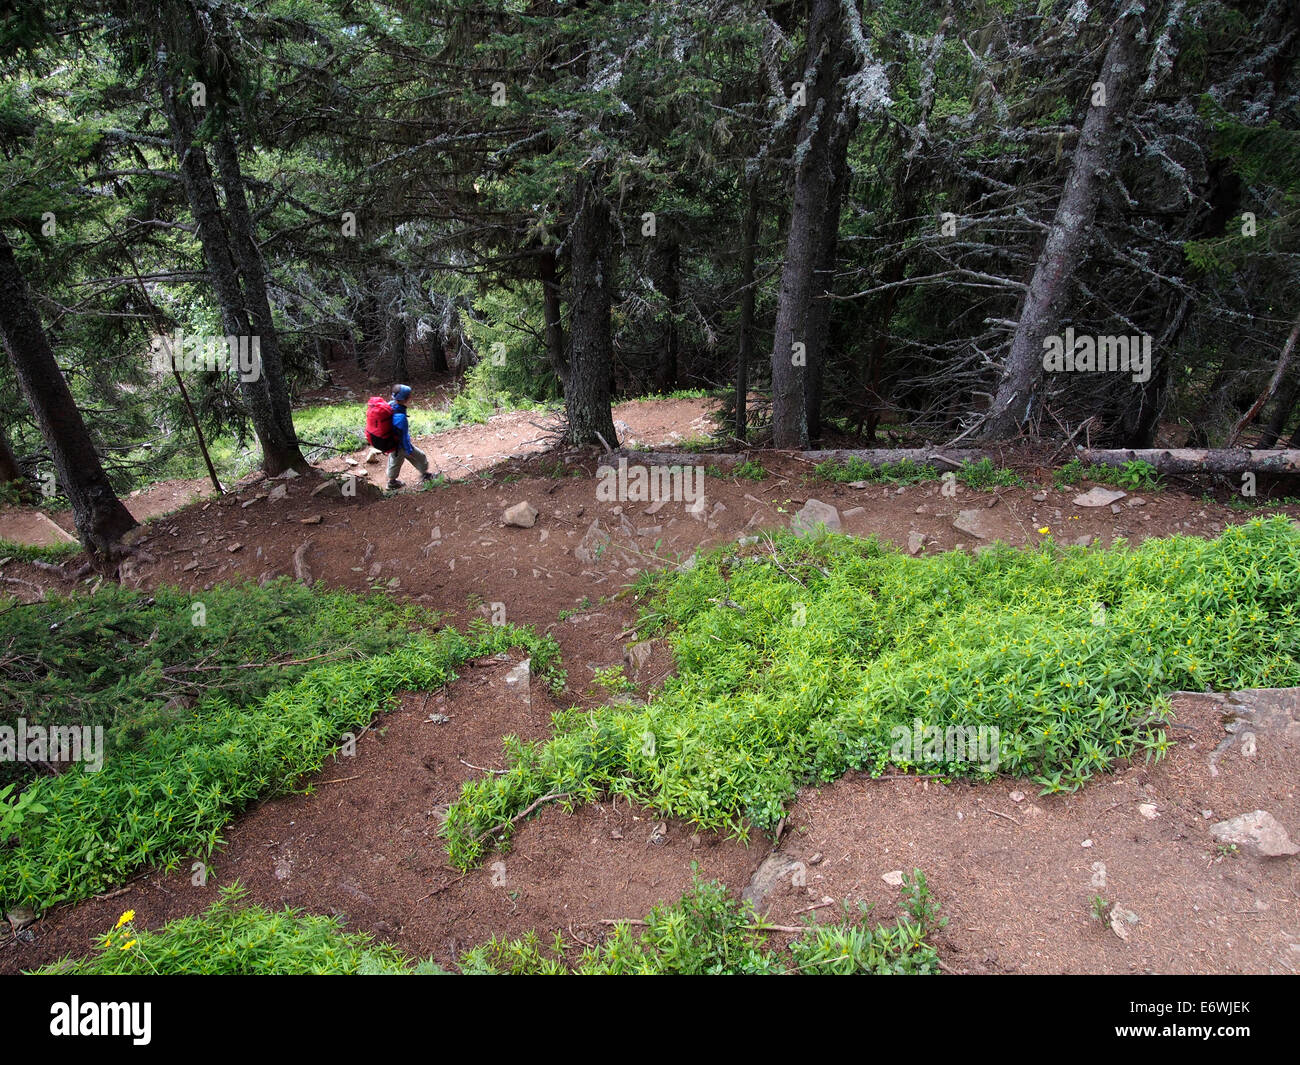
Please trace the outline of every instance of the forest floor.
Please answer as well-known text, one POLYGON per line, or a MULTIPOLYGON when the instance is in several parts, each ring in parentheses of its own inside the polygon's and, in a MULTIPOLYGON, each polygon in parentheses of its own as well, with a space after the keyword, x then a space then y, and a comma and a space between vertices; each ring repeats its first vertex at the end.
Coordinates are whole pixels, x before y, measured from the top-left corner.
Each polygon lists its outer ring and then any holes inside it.
MULTIPOLYGON (((200 499, 150 523, 126 582, 146 589, 166 583, 198 592, 217 583, 295 574, 294 554, 316 582, 357 591, 379 588, 437 611, 455 626, 504 608, 504 620, 556 636, 569 685, 558 699, 535 677, 527 686, 507 679, 518 659, 481 661, 443 692, 408 694, 359 739, 355 756, 330 762, 310 792, 261 802, 230 825, 204 887, 193 886, 191 870, 145 872, 111 895, 47 912, 26 937, 0 942, 0 972, 29 969, 67 954, 79 955, 128 908, 148 927, 205 909, 237 877, 255 902, 341 915, 349 927, 445 963, 491 936, 562 932, 573 945, 600 941, 611 919, 634 918, 689 888, 693 870, 754 896, 778 925, 835 917, 842 902, 874 904, 880 920, 893 920, 898 892, 884 877, 921 868, 950 922, 934 941, 951 972, 1300 972, 1300 861, 1222 852, 1208 834, 1211 823, 1262 808, 1300 837, 1300 698, 1277 696, 1281 725, 1261 732, 1249 752, 1224 727, 1236 710, 1215 696, 1177 695, 1173 753, 1157 765, 1131 764, 1072 795, 1039 797, 1032 785, 1007 778, 986 784, 848 775, 832 785, 802 790, 778 842, 757 833, 747 844, 692 830, 617 801, 564 810, 554 804, 518 826, 511 848, 462 876, 447 864, 438 819, 463 782, 503 765, 502 736, 545 737, 553 711, 604 702, 594 671, 625 663, 642 698, 661 684, 673 664, 664 640, 638 668, 625 657, 637 613, 622 591, 640 572, 765 529, 782 528, 810 497, 838 508, 844 531, 929 553, 977 547, 996 538, 1014 546, 1037 544, 1046 526, 1059 544, 1188 534, 1210 538, 1251 513, 1175 490, 1130 492, 1117 511, 1073 504, 1082 488, 1003 488, 942 496, 937 484, 859 489, 812 477, 812 464, 786 453, 753 452, 769 473, 764 480, 707 477, 705 512, 692 518, 684 504, 601 503, 594 497, 594 456, 546 449, 548 432, 538 414, 514 412, 417 441, 457 482, 374 501, 313 495, 315 476, 285 480, 283 499, 265 496, 270 484, 255 475, 226 497, 200 499), (526 499, 541 513, 531 529, 504 526, 503 509, 526 499), (1137 917, 1112 926, 1092 918, 1092 897, 1101 896, 1137 917), (952 527, 959 510, 980 510, 981 538, 952 527)), ((621 404, 615 414, 639 443, 661 446, 708 433, 707 400, 661 400, 621 404)), ((67 589, 45 569, 10 561, 3 572, 44 588, 67 589)), ((322 465, 361 471, 381 485, 384 471, 359 452, 322 465)), ((127 501, 144 517, 158 487, 127 501)))

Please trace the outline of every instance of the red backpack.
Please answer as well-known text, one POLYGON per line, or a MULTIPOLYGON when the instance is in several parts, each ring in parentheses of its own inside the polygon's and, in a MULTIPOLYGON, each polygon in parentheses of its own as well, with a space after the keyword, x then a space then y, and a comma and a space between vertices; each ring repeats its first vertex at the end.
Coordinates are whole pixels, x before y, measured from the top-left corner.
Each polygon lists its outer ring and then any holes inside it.
POLYGON ((380 397, 373 396, 368 399, 365 434, 369 443, 378 450, 385 453, 394 451, 400 442, 396 436, 393 425, 393 411, 389 402, 380 397))

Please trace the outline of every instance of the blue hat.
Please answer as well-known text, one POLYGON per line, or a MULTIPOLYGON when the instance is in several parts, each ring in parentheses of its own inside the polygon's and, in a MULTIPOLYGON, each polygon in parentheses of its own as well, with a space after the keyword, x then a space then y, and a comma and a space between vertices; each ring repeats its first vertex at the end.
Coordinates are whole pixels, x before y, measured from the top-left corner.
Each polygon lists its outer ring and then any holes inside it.
POLYGON ((400 402, 403 402, 411 396, 412 390, 410 386, 403 384, 395 385, 392 391, 392 397, 400 402))

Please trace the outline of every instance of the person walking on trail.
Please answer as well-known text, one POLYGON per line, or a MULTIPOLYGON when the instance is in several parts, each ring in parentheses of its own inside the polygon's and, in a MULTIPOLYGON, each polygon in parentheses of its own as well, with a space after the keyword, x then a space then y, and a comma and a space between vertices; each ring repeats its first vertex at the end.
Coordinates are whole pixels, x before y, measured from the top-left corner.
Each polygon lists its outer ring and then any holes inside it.
POLYGON ((388 456, 387 471, 387 489, 391 491, 400 488, 399 473, 404 462, 409 461, 420 473, 422 481, 430 481, 435 478, 428 468, 428 458, 421 450, 415 447, 410 437, 406 403, 412 393, 411 386, 400 384, 393 387, 391 401, 385 401, 378 397, 371 397, 367 416, 367 437, 371 445, 388 456))

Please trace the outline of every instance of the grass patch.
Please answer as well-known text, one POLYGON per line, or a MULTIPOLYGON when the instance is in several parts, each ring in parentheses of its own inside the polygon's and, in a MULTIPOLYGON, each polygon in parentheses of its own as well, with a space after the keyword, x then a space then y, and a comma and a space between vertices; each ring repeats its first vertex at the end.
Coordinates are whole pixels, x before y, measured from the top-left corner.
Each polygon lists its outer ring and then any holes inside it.
MULTIPOLYGON (((664 576, 643 616, 641 635, 669 629, 678 671, 650 705, 557 713, 549 743, 506 742, 507 772, 467 782, 443 826, 452 863, 468 869, 495 843, 509 841, 508 820, 543 795, 558 794, 569 805, 617 794, 671 817, 741 836, 776 825, 800 784, 832 781, 849 770, 919 769, 921 759, 895 755, 896 730, 925 726, 998 729, 999 771, 1034 781, 1047 793, 1074 790, 1121 759, 1164 754, 1167 692, 1300 684, 1300 528, 1281 518, 1233 526, 1213 541, 1179 537, 1101 551, 1057 547, 1049 538, 1027 551, 998 546, 974 557, 961 552, 912 559, 870 539, 778 537, 771 552, 727 546, 702 559, 688 572, 664 576)), ((957 776, 988 776, 991 766, 944 752, 926 753, 925 770, 957 776)))
POLYGON ((59 564, 80 553, 83 549, 79 543, 62 543, 46 546, 37 546, 21 544, 0 538, 0 558, 6 558, 20 562, 43 561, 59 564))
MULTIPOLYGON (((827 460, 814 467, 814 476, 841 483, 860 482, 875 484, 910 485, 941 480, 946 476, 933 465, 905 459, 898 462, 874 465, 856 456, 851 456, 843 461, 827 460)), ((996 466, 987 456, 977 462, 966 460, 952 474, 956 481, 975 490, 1021 486, 1026 482, 1013 470, 996 466)))
POLYGON ((80 766, 29 782, 22 798, 45 809, 22 817, 15 846, 0 849, 0 903, 45 909, 57 903, 77 901, 119 883, 141 864, 173 868, 185 859, 208 854, 220 843, 223 827, 251 801, 290 790, 306 775, 317 772, 347 732, 359 730, 401 690, 428 690, 451 682, 463 661, 517 646, 528 650, 539 673, 554 673, 559 651, 553 639, 511 626, 472 625, 467 633, 408 631, 421 617, 414 608, 386 606, 381 599, 308 591, 312 601, 298 604, 289 581, 265 597, 253 586, 204 593, 209 632, 182 638, 192 616, 190 596, 174 591, 155 591, 152 598, 114 588, 101 611, 98 596, 39 604, 0 616, 15 631, 17 614, 50 644, 40 654, 26 646, 7 696, 6 715, 30 714, 38 722, 57 714, 82 725, 102 719, 116 735, 98 772, 80 766), (288 646, 304 651, 323 646, 323 660, 262 670, 235 670, 238 661, 274 657, 288 646), (192 681, 193 705, 158 705, 180 678, 192 681), (46 617, 55 617, 67 636, 50 638, 46 617), (297 608, 276 616, 274 604, 288 600, 297 608), (52 693, 49 705, 33 701, 37 693, 52 693), (55 709, 62 699, 72 702, 68 711, 55 709), (168 660, 185 668, 170 672, 168 660))
POLYGON ((173 921, 156 931, 136 928, 133 911, 125 912, 116 927, 99 938, 96 953, 79 960, 67 958, 37 970, 35 975, 340 975, 439 974, 443 971, 429 962, 415 963, 395 948, 375 941, 369 935, 343 932, 340 918, 314 915, 290 908, 276 913, 246 902, 247 890, 237 883, 221 890, 220 898, 205 913, 173 921))

